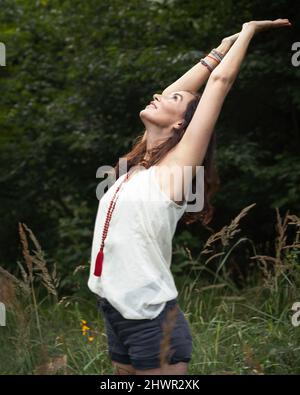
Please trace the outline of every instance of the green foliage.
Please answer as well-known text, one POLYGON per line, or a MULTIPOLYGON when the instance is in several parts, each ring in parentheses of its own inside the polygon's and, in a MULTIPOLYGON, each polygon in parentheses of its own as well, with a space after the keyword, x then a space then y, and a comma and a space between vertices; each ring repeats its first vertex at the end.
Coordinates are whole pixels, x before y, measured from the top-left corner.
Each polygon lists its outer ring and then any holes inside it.
MULTIPOLYGON (((299 374, 300 360, 299 355, 300 327, 293 327, 291 320, 293 303, 299 299, 299 272, 296 261, 291 260, 294 270, 294 284, 285 287, 285 279, 281 275, 279 292, 275 292, 260 281, 241 290, 226 288, 226 277, 223 282, 208 286, 200 276, 194 283, 181 289, 179 300, 179 304, 187 319, 191 329, 193 341, 193 351, 188 374, 227 374, 231 375, 248 374, 252 375, 283 374, 299 374)), ((39 338, 39 332, 34 313, 35 309, 28 300, 20 298, 16 300, 10 299, 11 304, 7 313, 7 327, 1 329, 0 346, 2 353, 5 357, 0 359, 0 374, 113 374, 114 369, 109 356, 104 316, 96 311, 96 300, 78 297, 73 295, 54 303, 47 298, 41 299, 39 296, 37 305, 42 339, 39 338), (84 331, 83 320, 88 330, 84 331)))
MULTIPOLYGON (((255 205, 251 205, 242 210, 229 224, 210 236, 202 247, 199 256, 192 256, 187 244, 196 247, 197 240, 184 231, 176 240, 177 259, 180 255, 180 265, 174 262, 173 266, 178 293, 179 304, 187 317, 193 337, 193 349, 192 360, 189 366, 190 374, 214 374, 218 373, 235 374, 299 374, 299 332, 292 320, 293 304, 300 299, 299 244, 300 217, 288 214, 282 219, 277 209, 277 236, 274 241, 274 256, 258 255, 251 240, 240 234, 239 223, 255 205), (256 262, 253 272, 243 278, 243 287, 237 287, 232 278, 232 265, 227 264, 237 247, 243 248, 239 270, 240 274, 248 259, 256 262), (288 238, 287 232, 291 226, 293 238, 288 238), (255 255, 249 256, 248 245, 255 255)), ((49 260, 45 256, 37 238, 24 223, 20 229, 25 264, 18 262, 22 275, 19 279, 0 266, 0 299, 7 308, 7 326, 1 331, 0 348, 5 356, 0 361, 0 374, 111 374, 112 366, 107 347, 107 336, 104 318, 96 314, 96 297, 86 290, 86 266, 78 266, 73 273, 65 276, 64 281, 74 290, 72 295, 63 296, 62 289, 58 289, 61 273, 50 269, 49 260)), ((78 237, 75 231, 72 236, 78 237)))

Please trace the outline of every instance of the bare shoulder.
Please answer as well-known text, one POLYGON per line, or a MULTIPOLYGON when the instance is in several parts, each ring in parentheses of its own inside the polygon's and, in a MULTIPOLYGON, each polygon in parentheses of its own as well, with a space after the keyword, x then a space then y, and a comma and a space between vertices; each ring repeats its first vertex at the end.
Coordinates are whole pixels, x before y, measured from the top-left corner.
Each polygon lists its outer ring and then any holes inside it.
POLYGON ((157 173, 162 174, 160 175, 165 175, 171 172, 171 174, 176 174, 177 178, 181 176, 183 177, 190 173, 191 171, 192 179, 195 175, 196 171, 196 166, 199 166, 200 162, 195 164, 191 160, 188 154, 188 150, 183 147, 185 146, 178 143, 172 150, 168 152, 166 156, 156 165, 158 169, 157 168, 157 173))
POLYGON ((154 175, 159 185, 161 190, 172 200, 176 203, 182 205, 185 199, 184 196, 184 183, 188 181, 188 176, 185 172, 184 166, 181 161, 178 161, 178 157, 175 155, 173 149, 171 153, 170 151, 158 164, 154 165, 155 168, 154 175))

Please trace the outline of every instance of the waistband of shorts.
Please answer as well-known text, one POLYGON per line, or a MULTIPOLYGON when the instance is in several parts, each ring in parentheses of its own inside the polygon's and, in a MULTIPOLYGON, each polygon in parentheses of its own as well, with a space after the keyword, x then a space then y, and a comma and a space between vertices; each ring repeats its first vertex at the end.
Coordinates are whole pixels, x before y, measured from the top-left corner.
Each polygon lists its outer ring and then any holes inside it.
MULTIPOLYGON (((98 301, 103 303, 111 305, 111 303, 104 297, 98 295, 97 297, 98 301)), ((178 299, 177 297, 168 301, 166 301, 166 305, 174 304, 178 303, 178 299)))

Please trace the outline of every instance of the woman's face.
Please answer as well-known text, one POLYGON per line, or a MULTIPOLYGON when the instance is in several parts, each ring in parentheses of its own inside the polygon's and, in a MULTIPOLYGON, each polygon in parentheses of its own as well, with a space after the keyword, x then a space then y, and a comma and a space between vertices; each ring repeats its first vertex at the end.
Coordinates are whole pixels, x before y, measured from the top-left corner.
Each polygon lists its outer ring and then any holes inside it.
POLYGON ((163 128, 179 127, 184 118, 183 117, 186 110, 188 104, 191 100, 195 98, 193 94, 189 92, 185 91, 177 91, 165 95, 161 94, 153 94, 153 101, 146 106, 140 113, 140 117, 145 124, 150 123, 163 128))

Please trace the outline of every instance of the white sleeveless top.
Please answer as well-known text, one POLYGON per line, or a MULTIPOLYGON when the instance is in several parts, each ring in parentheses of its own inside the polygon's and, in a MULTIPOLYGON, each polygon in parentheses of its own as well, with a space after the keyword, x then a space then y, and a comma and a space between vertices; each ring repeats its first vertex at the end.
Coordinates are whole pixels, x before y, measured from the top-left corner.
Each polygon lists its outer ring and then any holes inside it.
POLYGON ((172 253, 172 241, 178 221, 183 215, 187 205, 186 198, 181 206, 172 200, 161 190, 154 173, 157 166, 153 165, 148 170, 143 167, 131 175, 129 179, 123 183, 117 194, 118 198, 110 222, 103 250, 104 254, 102 273, 100 277, 94 276, 95 261, 100 248, 103 228, 108 208, 115 191, 127 174, 121 175, 100 199, 94 230, 88 285, 89 289, 96 294, 107 299, 120 313, 126 319, 152 319, 158 316, 165 306, 166 302, 177 297, 178 293, 170 268, 172 253))

